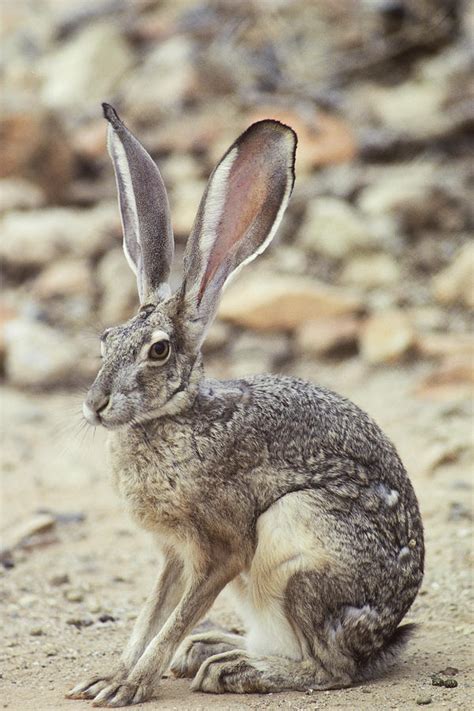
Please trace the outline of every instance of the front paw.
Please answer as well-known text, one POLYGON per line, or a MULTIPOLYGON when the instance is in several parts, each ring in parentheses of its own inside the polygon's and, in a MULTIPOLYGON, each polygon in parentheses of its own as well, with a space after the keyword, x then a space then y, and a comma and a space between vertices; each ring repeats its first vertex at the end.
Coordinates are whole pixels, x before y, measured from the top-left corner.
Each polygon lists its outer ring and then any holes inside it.
POLYGON ((104 676, 98 675, 78 684, 66 694, 66 698, 71 699, 94 699, 99 692, 109 684, 114 677, 114 674, 104 676))
POLYGON ((121 681, 113 681, 104 687, 97 695, 94 699, 92 705, 96 707, 122 707, 140 703, 147 701, 156 696, 156 689, 150 684, 144 681, 138 682, 126 680, 121 681))

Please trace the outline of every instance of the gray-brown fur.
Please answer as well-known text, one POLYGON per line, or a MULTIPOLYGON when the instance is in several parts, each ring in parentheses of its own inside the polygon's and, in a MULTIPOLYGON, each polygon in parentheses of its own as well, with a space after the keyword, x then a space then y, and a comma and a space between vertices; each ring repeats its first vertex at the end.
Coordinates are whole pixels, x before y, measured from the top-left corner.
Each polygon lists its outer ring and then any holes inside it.
MULTIPOLYGON (((249 249, 232 234, 212 233, 196 260, 206 254, 213 269, 194 263, 192 253, 200 250, 199 237, 208 194, 213 194, 212 177, 188 253, 184 287, 172 296, 166 296, 158 283, 154 299, 126 324, 108 330, 103 336, 104 362, 85 402, 86 418, 109 429, 109 453, 115 486, 134 519, 153 534, 163 553, 164 564, 116 671, 79 684, 69 695, 93 700, 97 706, 123 706, 153 697, 168 666, 179 676, 194 676, 193 688, 213 692, 258 692, 347 686, 370 676, 396 653, 411 630, 398 625, 414 600, 423 576, 423 531, 415 494, 395 449, 374 422, 354 404, 339 395, 297 379, 267 375, 231 381, 214 381, 204 377, 199 346, 215 307, 200 311, 196 296, 202 292, 208 304, 216 302, 227 268, 219 262, 218 240, 226 238, 239 262, 249 257, 249 249), (247 630, 244 638, 217 630, 188 637, 226 585, 233 594, 247 630), (148 348, 157 332, 169 340, 170 356, 162 365, 147 359, 148 348)), ((266 153, 271 152, 272 175, 276 161, 280 195, 290 195, 294 143, 281 124, 273 135, 270 121, 250 132, 253 150, 262 140, 260 191, 265 183, 266 153)), ((250 211, 252 249, 259 249, 279 218, 275 204, 269 201, 268 213, 262 221, 250 211)), ((220 193, 227 210, 232 199, 224 179, 220 193)), ((238 144, 246 157, 245 133, 238 144)))

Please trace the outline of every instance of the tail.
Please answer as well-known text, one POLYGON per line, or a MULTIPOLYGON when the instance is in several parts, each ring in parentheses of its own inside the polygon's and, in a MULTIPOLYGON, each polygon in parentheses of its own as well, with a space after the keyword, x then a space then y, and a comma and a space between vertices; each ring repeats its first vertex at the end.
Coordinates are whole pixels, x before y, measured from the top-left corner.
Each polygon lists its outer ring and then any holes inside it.
POLYGON ((396 628, 393 635, 377 653, 362 662, 357 671, 357 678, 353 681, 363 681, 368 680, 383 673, 396 659, 402 651, 418 626, 414 623, 407 623, 396 628))

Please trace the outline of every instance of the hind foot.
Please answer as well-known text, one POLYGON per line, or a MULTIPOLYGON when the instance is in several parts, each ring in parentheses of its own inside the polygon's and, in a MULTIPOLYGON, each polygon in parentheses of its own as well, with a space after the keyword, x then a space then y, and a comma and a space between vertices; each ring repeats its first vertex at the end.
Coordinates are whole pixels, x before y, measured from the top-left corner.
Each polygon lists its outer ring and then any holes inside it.
POLYGON ((177 651, 170 667, 170 671, 177 677, 186 677, 190 678, 194 677, 204 662, 210 657, 242 647, 244 644, 244 639, 241 635, 222 632, 219 630, 212 631, 194 634, 184 640, 180 647, 177 651))

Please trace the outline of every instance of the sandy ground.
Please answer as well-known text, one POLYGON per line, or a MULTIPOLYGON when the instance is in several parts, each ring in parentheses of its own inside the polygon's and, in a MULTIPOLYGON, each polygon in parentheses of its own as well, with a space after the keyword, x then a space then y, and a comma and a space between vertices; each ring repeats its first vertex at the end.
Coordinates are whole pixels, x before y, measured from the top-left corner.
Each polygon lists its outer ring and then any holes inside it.
MULTIPOLYGON (((3 526, 7 529, 30 518, 39 509, 50 509, 59 519, 51 531, 36 539, 37 545, 14 552, 12 566, 2 571, 1 597, 3 640, 0 705, 15 711, 74 710, 87 709, 87 702, 64 700, 64 693, 80 679, 113 665, 129 633, 136 613, 159 566, 159 559, 148 536, 134 527, 109 486, 104 456, 104 434, 80 430, 80 394, 25 395, 8 389, 2 395, 3 448, 3 526)), ((472 421, 466 405, 418 400, 412 393, 423 372, 415 365, 398 370, 385 369, 368 374, 357 360, 327 366, 303 365, 298 370, 351 397, 375 417, 395 442, 411 474, 420 501, 426 529, 427 561, 424 586, 407 619, 419 623, 419 630, 396 668, 383 678, 352 689, 309 694, 298 693, 244 696, 191 694, 187 680, 164 679, 160 698, 142 706, 148 708, 195 710, 260 708, 323 709, 413 709, 430 698, 430 708, 462 709, 473 708, 473 662, 470 560, 472 553, 472 491, 469 448, 472 421), (430 675, 449 667, 456 668, 457 689, 432 686, 430 675), (452 460, 433 468, 434 459, 452 460)), ((225 599, 219 599, 211 616, 229 625, 239 625, 225 599)))

